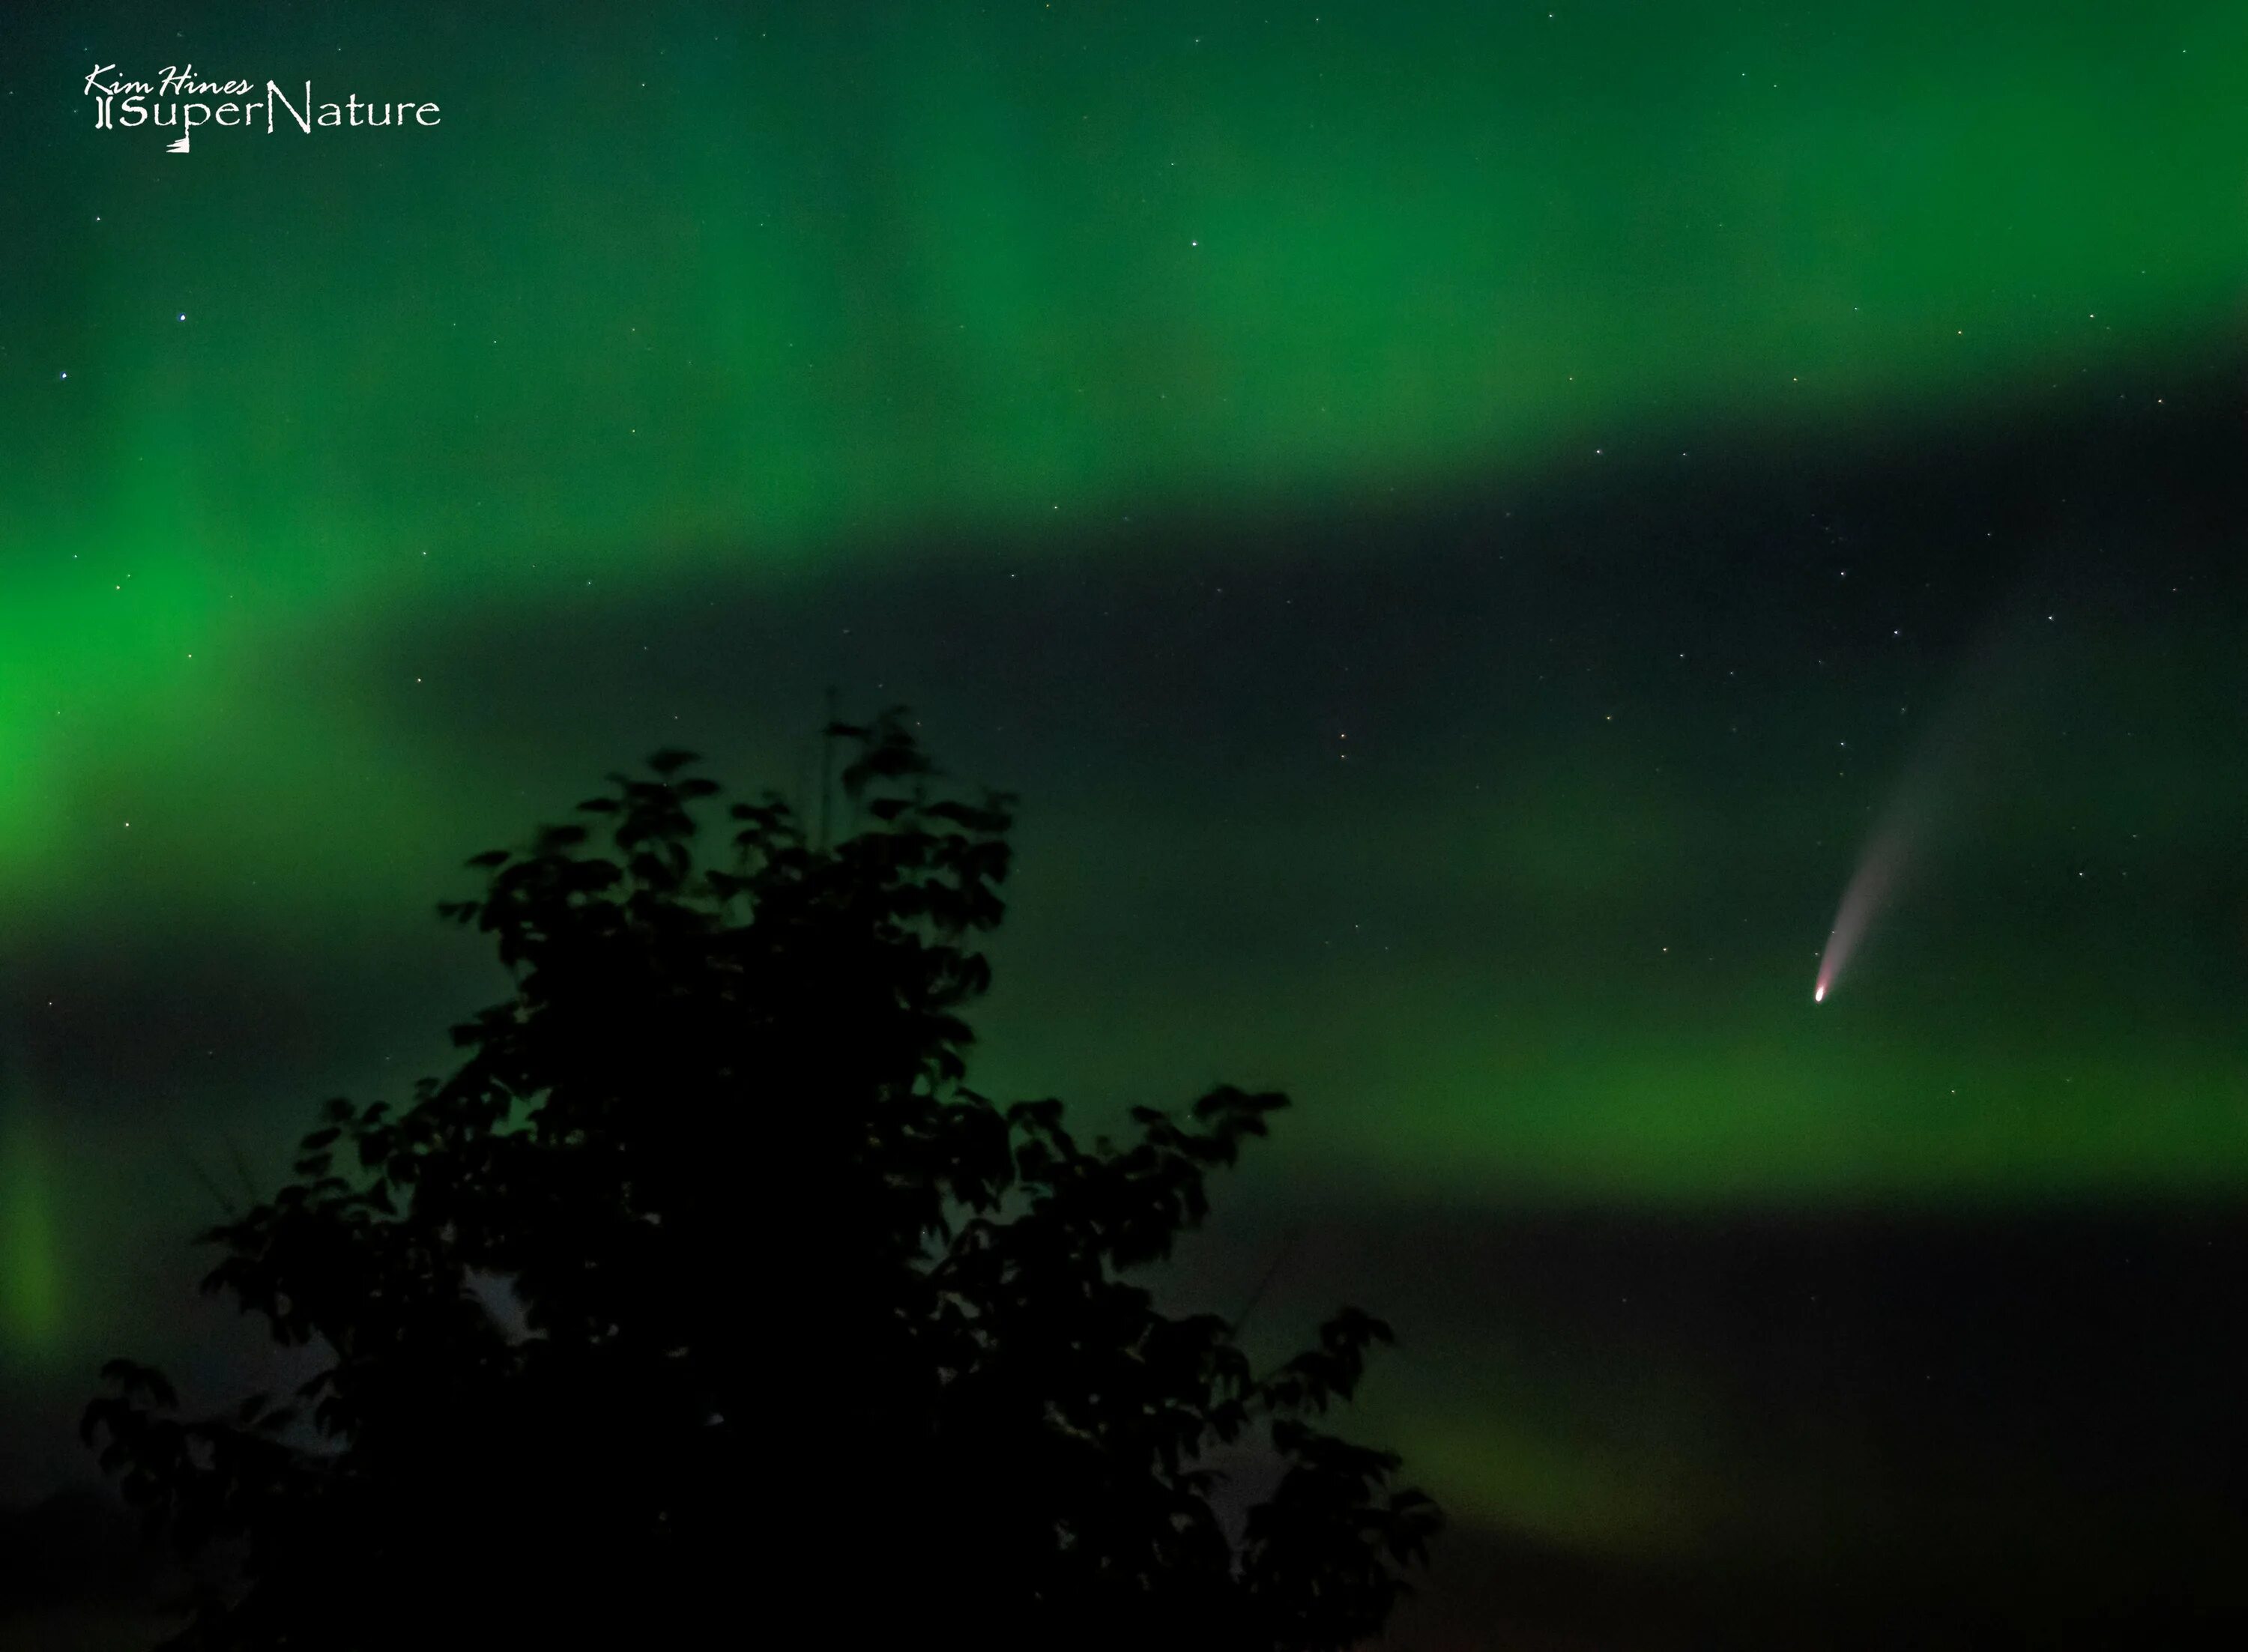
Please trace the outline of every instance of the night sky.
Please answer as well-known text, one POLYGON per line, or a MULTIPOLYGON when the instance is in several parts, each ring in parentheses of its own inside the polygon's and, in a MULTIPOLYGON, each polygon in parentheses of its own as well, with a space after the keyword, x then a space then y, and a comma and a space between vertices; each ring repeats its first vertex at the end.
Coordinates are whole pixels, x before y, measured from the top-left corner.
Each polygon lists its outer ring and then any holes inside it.
POLYGON ((1025 799, 977 1084, 1111 1116, 1231 1080, 1298 1099, 1186 1260, 1177 1295, 1237 1308, 1276 1347, 1347 1299, 1399 1326, 1358 1419, 1450 1507, 1457 1527, 1407 1628, 1423 1647, 1986 1644, 1971 1627, 2240 1612, 2248 1274, 2248 571, 2242 566, 2248 10, 2204 4, 900 4, 99 7, 8 21, 0 52, 0 1505, 94 1477, 71 1429, 102 1359, 132 1351, 222 1396, 255 1364, 247 1333, 192 1292, 218 1191, 273 1181, 323 1095, 402 1096, 504 978, 429 908, 472 888, 461 860, 523 835, 657 745, 687 744, 740 787, 806 785, 826 688, 851 711, 908 703, 940 762, 1025 799), (201 76, 440 106, 440 125, 353 130, 95 130, 90 69, 147 79, 188 61, 201 76), (1872 864, 1831 992, 1812 993, 1845 890, 1872 864))

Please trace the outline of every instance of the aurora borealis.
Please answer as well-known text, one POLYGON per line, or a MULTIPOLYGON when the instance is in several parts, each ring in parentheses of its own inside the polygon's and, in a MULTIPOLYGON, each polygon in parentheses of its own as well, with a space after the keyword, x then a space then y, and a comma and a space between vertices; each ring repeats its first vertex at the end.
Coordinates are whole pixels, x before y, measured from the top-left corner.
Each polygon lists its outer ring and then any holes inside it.
POLYGON ((216 1368, 242 1355, 190 1292, 212 1182, 272 1175, 320 1095, 395 1093, 445 1062, 444 1025, 493 994, 482 955, 427 916, 466 855, 559 815, 615 765, 683 743, 738 786, 802 785, 822 696, 913 705, 940 760, 1026 799, 979 1085, 1099 1108, 1184 1100, 1218 1077, 1288 1089, 1299 1107, 1230 1189, 1197 1277, 1223 1296, 1285 1251, 1271 1313, 1364 1299, 1405 1335, 1368 1409, 1469 1527, 1598 1564, 1617 1556, 1828 1580, 1886 1576, 1904 1532, 1989 1533, 1996 1571, 2041 1579, 2129 1529, 2203 1557, 2245 1535, 2197 1463, 2238 1450, 2237 1422, 2121 1443, 2101 1420, 2169 1406, 2208 1420, 2238 1356, 2248 1123, 2239 463, 2248 13, 2235 6, 1148 4, 237 7, 209 20, 145 5, 15 19, 0 86, 9 243, 0 288, 0 1498, 84 1471, 67 1426, 100 1359, 167 1336, 216 1368), (442 126, 306 134, 96 130, 86 74, 196 72, 442 106, 442 126), (1809 996, 1837 899, 1903 789, 1926 843, 1828 1003, 1809 996), (1991 1337, 1962 1304, 2026 1303, 1991 1337))

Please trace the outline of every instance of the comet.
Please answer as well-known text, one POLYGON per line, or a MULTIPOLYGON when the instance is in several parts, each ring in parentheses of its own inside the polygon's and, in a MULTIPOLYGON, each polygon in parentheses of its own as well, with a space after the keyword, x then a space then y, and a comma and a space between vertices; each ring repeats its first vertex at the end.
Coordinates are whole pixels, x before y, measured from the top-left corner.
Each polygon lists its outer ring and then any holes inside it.
POLYGON ((1963 817, 1974 812, 1979 795, 2005 782, 2021 740, 2020 716, 2035 703, 2030 693, 2053 657, 2045 634, 2046 606, 2017 602, 1989 627, 1957 673, 1942 714, 1922 735, 1879 816, 1841 895, 1820 961, 1813 996, 1821 1004, 1835 990, 1876 921, 1895 903, 1903 885, 1916 879, 1963 817))
POLYGON ((1909 847, 1914 835, 1909 825, 1913 816, 1902 811, 1895 811, 1868 845, 1842 895, 1833 926, 1821 955, 1813 992, 1814 1004, 1824 1002, 1888 900, 1910 858, 1909 847))

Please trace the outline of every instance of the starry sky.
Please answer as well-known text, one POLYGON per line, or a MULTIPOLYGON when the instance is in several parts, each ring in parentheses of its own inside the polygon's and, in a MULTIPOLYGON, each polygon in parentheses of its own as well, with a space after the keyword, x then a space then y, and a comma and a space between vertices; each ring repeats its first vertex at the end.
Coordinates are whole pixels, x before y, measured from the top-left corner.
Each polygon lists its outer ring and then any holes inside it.
POLYGON ((1365 1408, 1461 1523, 1416 1628, 1427 1645, 1483 1646, 1502 1627, 1621 1648, 1683 1622, 1742 1645, 1853 1614, 2084 1614, 2151 1585, 2214 1601, 2238 1511, 2248 1108, 2239 452, 2248 13, 2224 3, 2063 4, 861 4, 103 7, 12 22, 0 72, 0 1501, 87 1475, 68 1429, 101 1358, 134 1350, 223 1388, 248 1357, 181 1242, 229 1188, 273 1178, 321 1095, 402 1095, 498 977, 428 907, 465 891, 460 860, 562 812, 613 766, 684 743, 744 786, 805 785, 826 688, 853 709, 904 701, 949 768, 1024 794, 1019 869, 978 1080, 993 1094, 1063 1093, 1093 1117, 1230 1080, 1287 1088, 1299 1104, 1187 1263, 1182 1291, 1235 1305, 1269 1273, 1258 1333, 1289 1337, 1337 1296, 1387 1312, 1405 1336, 1365 1408), (85 76, 197 74, 440 106, 441 124, 382 130, 96 130, 85 76), (1843 889, 1874 844, 1908 850, 1826 1003, 1811 987, 1843 889))

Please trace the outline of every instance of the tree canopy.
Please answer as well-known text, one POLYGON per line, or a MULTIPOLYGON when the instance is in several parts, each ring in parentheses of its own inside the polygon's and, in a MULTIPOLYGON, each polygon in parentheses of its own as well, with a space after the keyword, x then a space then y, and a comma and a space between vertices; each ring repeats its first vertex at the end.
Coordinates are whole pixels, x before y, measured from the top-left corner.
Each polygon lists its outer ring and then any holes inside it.
POLYGON ((440 911, 491 936, 513 992, 452 1031, 461 1062, 402 1107, 330 1101, 278 1193, 203 1236, 223 1253, 204 1283, 320 1360, 301 1387, 189 1420, 160 1372, 118 1360, 84 1422, 106 1468, 186 1555, 221 1553, 175 1645, 202 1651, 386 1647, 491 1632, 548 1644, 634 1644, 792 1622, 841 1644, 955 1636, 974 1644, 1343 1648, 1379 1631, 1440 1521, 1426 1496, 1394 1484, 1399 1459, 1326 1430, 1388 1327, 1346 1308, 1296 1356, 1258 1372, 1219 1315, 1169 1316, 1137 1277, 1206 1215, 1208 1174, 1232 1164, 1286 1099, 1219 1087, 1181 1113, 1135 1107, 1130 1140, 1079 1140, 1053 1099, 1000 1107, 968 1085, 969 1009, 991 979, 978 941, 1001 922, 1012 799, 955 795, 894 712, 867 725, 833 724, 853 829, 830 842, 777 794, 730 805, 731 841, 705 865, 697 823, 720 790, 684 751, 666 751, 521 849, 477 856, 484 892, 440 911), (1278 1476, 1262 1503, 1229 1505, 1216 1453, 1269 1452, 1278 1476))

